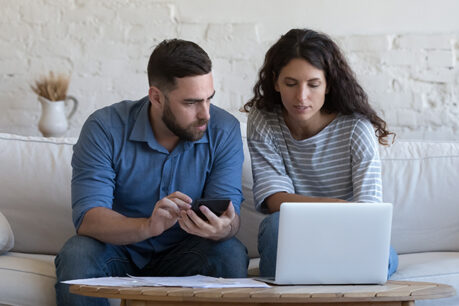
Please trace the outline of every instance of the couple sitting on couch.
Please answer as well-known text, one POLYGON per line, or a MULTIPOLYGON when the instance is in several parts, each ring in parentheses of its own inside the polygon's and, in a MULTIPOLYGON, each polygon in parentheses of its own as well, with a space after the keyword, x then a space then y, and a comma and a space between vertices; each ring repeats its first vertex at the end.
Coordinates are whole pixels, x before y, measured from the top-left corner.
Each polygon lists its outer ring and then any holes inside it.
MULTIPOLYGON (((241 172, 244 155, 238 120, 223 110, 209 103, 215 94, 209 57, 203 49, 190 41, 168 40, 159 44, 152 53, 148 65, 149 95, 138 101, 124 101, 97 111, 89 117, 83 127, 73 155, 72 199, 73 219, 78 235, 68 240, 56 258, 57 285, 56 290, 58 305, 94 305, 108 302, 101 299, 72 295, 61 281, 71 279, 125 275, 176 276, 200 274, 219 277, 246 277, 248 262, 246 247, 234 237, 239 227, 240 204, 242 200, 241 172), (200 198, 228 198, 232 201, 222 216, 217 216, 204 205, 199 208, 209 221, 202 220, 191 208, 192 200, 200 198)), ((369 106, 366 94, 357 82, 339 49, 326 35, 309 30, 294 29, 285 34, 269 50, 254 89, 254 98, 244 106, 248 113, 248 141, 253 164, 254 192, 257 209, 271 214, 261 223, 259 236, 260 272, 261 276, 273 276, 275 268, 279 204, 290 201, 339 201, 382 202, 381 171, 376 138, 383 145, 389 133, 385 128, 385 123, 369 106)), ((394 273, 397 265, 397 254, 391 250, 388 274, 394 273)))

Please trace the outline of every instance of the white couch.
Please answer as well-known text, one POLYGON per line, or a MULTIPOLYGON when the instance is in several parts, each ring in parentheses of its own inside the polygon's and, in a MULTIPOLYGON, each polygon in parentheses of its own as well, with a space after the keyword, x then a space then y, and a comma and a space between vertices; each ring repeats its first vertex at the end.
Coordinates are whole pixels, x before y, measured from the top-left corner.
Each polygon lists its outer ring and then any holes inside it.
MULTIPOLYGON (((72 144, 77 140, 73 138, 62 138, 58 139, 0 134, 0 254, 0 297, 0 305, 55 305, 54 285, 55 281, 54 257, 66 240, 75 233, 71 219, 70 188, 72 144), (7 218, 2 218, 1 213, 7 218)), ((401 254, 399 268, 393 279, 438 282, 453 285, 459 293, 459 142, 404 142, 400 141, 389 148, 382 148, 384 200, 394 203, 392 244, 401 254)), ((256 244, 258 225, 264 215, 254 212, 250 188, 252 184, 249 155, 245 145, 246 155, 243 172, 243 189, 246 200, 242 208, 242 224, 238 236, 247 246, 251 257, 257 257, 256 244)), ((445 299, 418 301, 416 305, 459 305, 459 296, 445 299)), ((256 273, 256 260, 251 260, 250 273, 256 273)))

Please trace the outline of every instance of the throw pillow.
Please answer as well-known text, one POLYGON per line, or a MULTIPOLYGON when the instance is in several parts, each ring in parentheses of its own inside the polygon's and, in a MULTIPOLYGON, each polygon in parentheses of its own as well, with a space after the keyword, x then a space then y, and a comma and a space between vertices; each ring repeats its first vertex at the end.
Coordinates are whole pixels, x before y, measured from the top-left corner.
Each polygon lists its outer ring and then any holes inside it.
POLYGON ((0 212, 0 254, 6 253, 7 252, 13 248, 14 244, 14 238, 12 230, 5 216, 0 212))

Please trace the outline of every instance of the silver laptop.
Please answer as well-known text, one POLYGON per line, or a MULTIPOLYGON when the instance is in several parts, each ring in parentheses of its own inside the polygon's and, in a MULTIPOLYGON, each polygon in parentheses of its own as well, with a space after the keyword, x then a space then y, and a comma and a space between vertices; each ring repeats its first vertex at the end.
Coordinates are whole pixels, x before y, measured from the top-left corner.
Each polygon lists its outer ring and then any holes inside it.
POLYGON ((279 230, 277 256, 276 271, 273 283, 280 284, 381 284, 386 283, 388 269, 392 214, 392 205, 388 203, 282 203, 280 210, 279 230))

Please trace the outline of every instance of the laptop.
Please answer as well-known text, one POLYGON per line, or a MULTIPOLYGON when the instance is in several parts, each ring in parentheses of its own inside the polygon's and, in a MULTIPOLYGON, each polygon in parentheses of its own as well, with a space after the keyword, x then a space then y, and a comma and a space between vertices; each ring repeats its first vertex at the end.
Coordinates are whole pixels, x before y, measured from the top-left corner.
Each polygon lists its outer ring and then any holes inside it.
POLYGON ((281 285, 344 284, 384 284, 387 280, 392 217, 392 205, 388 203, 283 203, 280 209, 277 259, 275 276, 273 280, 263 280, 268 282, 281 285))

